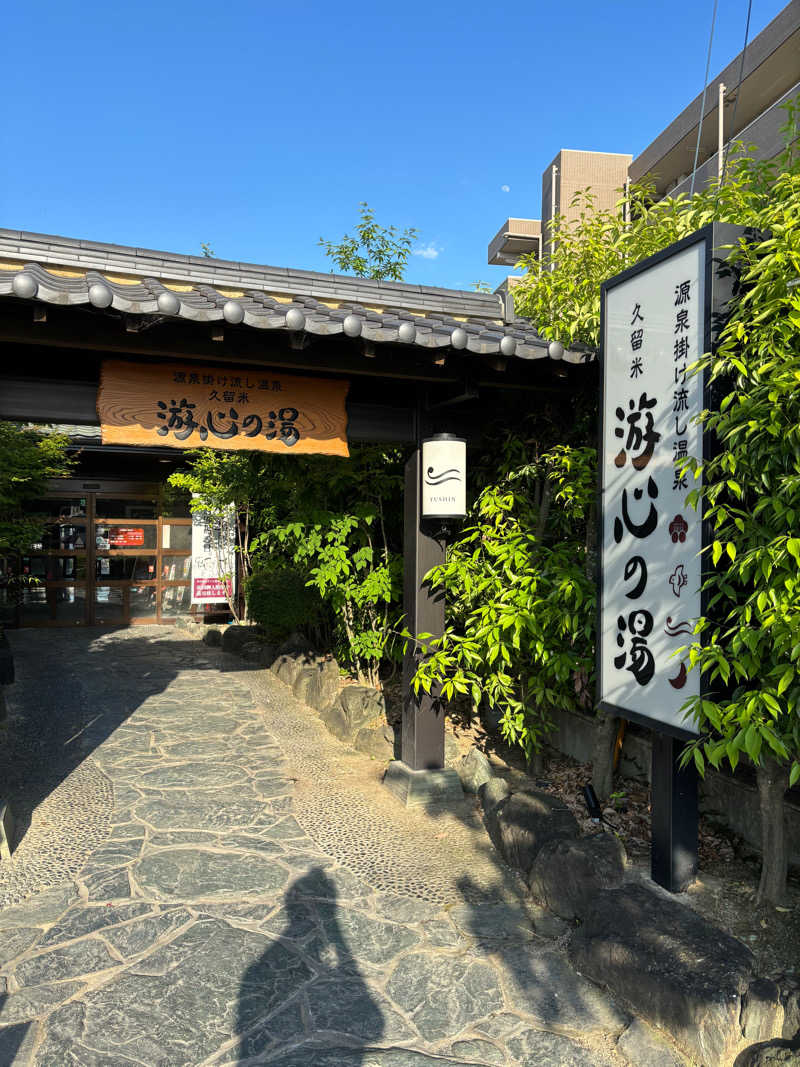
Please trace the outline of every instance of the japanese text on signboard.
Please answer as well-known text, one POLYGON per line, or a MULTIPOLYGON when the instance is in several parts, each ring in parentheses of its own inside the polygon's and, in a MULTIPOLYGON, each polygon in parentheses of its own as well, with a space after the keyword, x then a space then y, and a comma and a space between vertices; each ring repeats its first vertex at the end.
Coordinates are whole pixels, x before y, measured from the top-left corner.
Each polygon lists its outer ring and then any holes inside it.
POLYGON ((236 510, 231 506, 220 516, 210 516, 206 511, 194 511, 192 518, 191 602, 195 604, 213 603, 225 601, 227 597, 233 596, 236 567, 235 545, 236 541, 236 510))
POLYGON ((690 364, 702 354, 704 317, 704 246, 702 241, 607 289, 605 298, 604 379, 604 435, 601 479, 604 536, 602 550, 600 697, 604 703, 656 721, 691 730, 680 708, 699 691, 699 680, 676 651, 689 642, 700 607, 700 552, 702 544, 701 517, 685 505, 689 485, 678 461, 702 456, 701 430, 692 420, 702 409, 702 380, 689 373, 690 364))
POLYGON ((301 454, 348 455, 345 402, 348 382, 307 378, 258 371, 173 364, 140 364, 107 360, 103 365, 98 405, 104 443, 145 444, 183 448, 202 446, 236 450, 242 449, 301 454))

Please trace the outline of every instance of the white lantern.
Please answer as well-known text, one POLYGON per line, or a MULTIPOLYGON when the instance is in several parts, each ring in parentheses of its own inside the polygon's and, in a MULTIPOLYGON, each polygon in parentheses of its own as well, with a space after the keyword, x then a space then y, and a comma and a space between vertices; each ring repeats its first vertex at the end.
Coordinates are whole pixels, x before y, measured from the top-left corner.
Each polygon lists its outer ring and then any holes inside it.
POLYGON ((421 514, 423 519, 462 519, 466 513, 466 441, 451 434, 438 434, 422 442, 422 467, 421 514))

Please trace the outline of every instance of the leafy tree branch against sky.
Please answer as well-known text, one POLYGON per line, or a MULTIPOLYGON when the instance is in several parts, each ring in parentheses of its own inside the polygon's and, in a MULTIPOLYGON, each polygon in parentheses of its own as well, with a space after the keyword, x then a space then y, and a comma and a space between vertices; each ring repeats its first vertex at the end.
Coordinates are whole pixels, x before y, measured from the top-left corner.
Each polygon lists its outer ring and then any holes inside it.
MULTIPOLYGON (((143 0, 134 8, 88 0, 79 8, 44 0, 36 5, 14 4, 4 11, 4 68, 9 85, 20 86, 17 106, 7 109, 0 127, 0 153, 8 162, 0 188, 0 221, 3 226, 197 254, 199 240, 209 241, 217 257, 328 271, 332 265, 316 241, 351 232, 356 205, 366 200, 380 221, 420 231, 405 273, 410 282, 470 288, 477 277, 499 285, 506 269, 486 267, 486 245, 507 216, 539 217, 542 173, 560 147, 639 153, 702 88, 712 1, 679 7, 622 0, 608 7, 579 0, 570 6, 509 0, 499 12, 487 5, 410 1, 400 7, 355 1, 335 6, 316 0, 300 7, 235 0, 222 11, 208 0, 143 0)), ((719 8, 710 70, 719 70, 741 50, 747 1, 731 0, 719 8)), ((753 0, 751 39, 784 7, 784 0, 753 0)))

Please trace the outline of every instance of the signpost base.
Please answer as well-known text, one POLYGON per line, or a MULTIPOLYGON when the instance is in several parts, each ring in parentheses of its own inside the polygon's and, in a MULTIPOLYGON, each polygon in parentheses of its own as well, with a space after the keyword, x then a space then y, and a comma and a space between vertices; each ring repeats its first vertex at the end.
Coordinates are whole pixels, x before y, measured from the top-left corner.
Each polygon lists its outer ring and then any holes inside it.
POLYGON ((651 875, 654 881, 671 892, 683 892, 696 877, 697 869, 698 809, 697 772, 693 762, 681 771, 678 761, 685 742, 654 730, 652 749, 651 821, 652 827, 651 856, 651 875))
POLYGON ((427 810, 449 809, 454 811, 464 805, 464 794, 460 779, 456 771, 448 768, 415 770, 400 760, 395 760, 388 765, 383 784, 407 807, 423 807, 427 810))

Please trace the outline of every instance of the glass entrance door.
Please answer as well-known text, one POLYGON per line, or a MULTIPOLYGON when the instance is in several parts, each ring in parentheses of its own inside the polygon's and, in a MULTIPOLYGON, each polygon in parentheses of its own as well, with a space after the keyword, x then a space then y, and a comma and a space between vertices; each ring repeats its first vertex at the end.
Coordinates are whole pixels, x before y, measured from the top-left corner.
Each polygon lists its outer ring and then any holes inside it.
POLYGON ((93 623, 109 625, 127 624, 134 618, 141 622, 158 622, 158 595, 159 511, 157 498, 148 499, 98 494, 94 495, 94 585, 91 609, 93 623))
POLYGON ((79 497, 49 497, 35 508, 48 516, 42 541, 32 545, 28 554, 21 559, 19 570, 19 621, 22 626, 117 625, 172 622, 180 615, 190 613, 191 518, 163 514, 157 491, 148 497, 116 491, 110 493, 91 492, 79 497))

